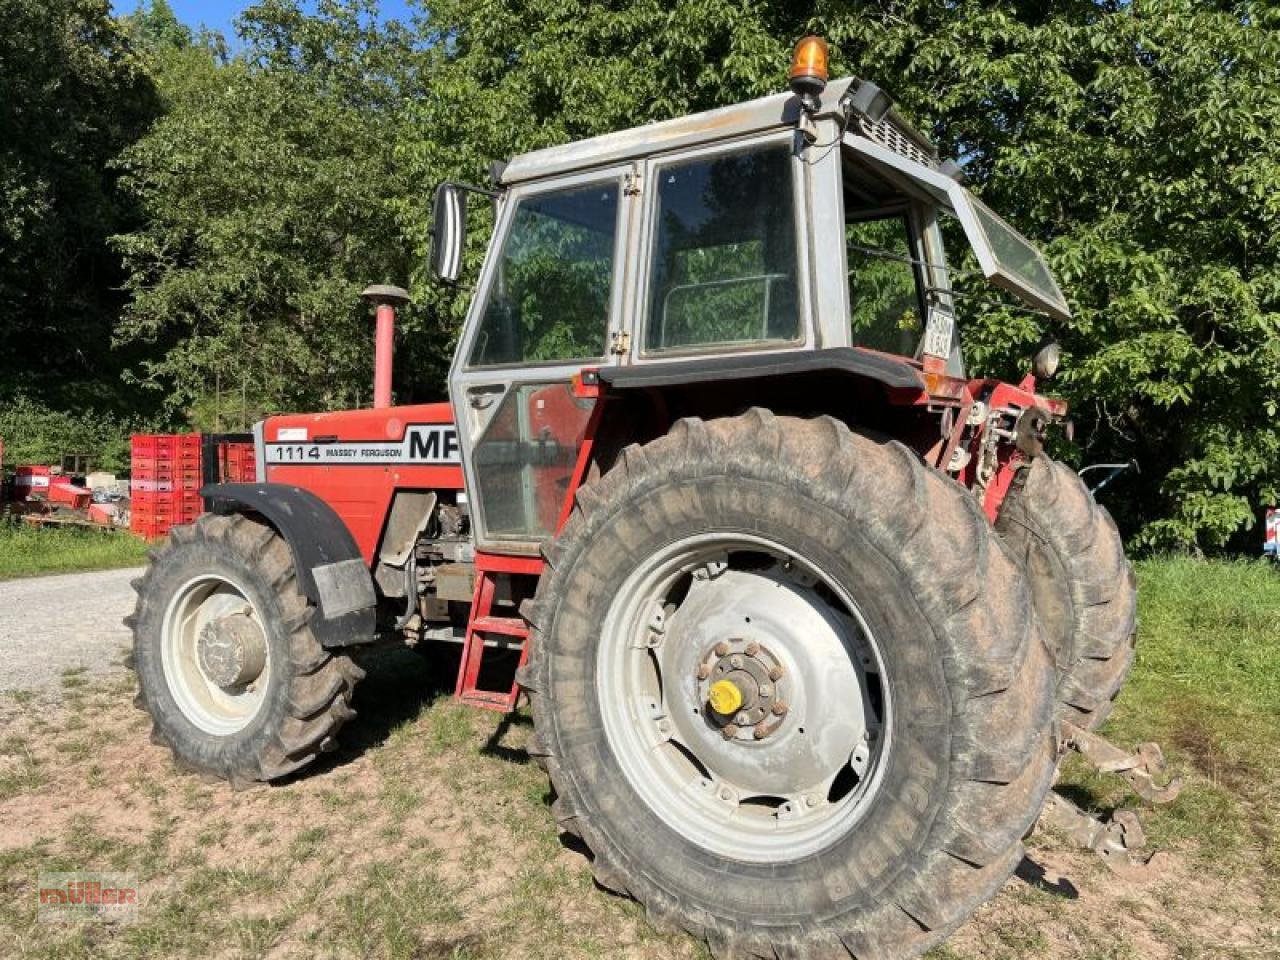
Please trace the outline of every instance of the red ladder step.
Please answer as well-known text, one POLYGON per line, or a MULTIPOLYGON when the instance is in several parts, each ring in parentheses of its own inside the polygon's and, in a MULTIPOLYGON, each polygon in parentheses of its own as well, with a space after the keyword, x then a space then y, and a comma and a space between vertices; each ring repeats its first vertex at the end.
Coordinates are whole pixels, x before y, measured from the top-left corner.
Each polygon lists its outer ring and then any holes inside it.
POLYGON ((476 617, 472 622, 472 630, 484 633, 493 633, 522 638, 527 638, 528 634, 527 626, 521 618, 514 618, 490 616, 476 617))
POLYGON ((525 665, 528 654, 528 631, 525 622, 518 618, 494 616, 492 612, 496 583, 488 570, 477 570, 472 610, 465 636, 455 695, 459 700, 470 705, 506 713, 514 710, 520 691, 518 683, 513 682, 509 691, 495 691, 479 689, 478 684, 487 633, 522 639, 519 667, 525 665))

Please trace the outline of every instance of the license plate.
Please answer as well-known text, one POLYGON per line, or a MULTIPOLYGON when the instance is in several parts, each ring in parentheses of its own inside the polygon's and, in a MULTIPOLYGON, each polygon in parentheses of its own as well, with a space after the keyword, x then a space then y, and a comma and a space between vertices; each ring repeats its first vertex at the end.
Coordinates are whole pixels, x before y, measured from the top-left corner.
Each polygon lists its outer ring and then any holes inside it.
POLYGON ((935 305, 930 311, 926 328, 923 352, 928 355, 944 359, 949 359, 954 336, 955 318, 950 312, 935 305))

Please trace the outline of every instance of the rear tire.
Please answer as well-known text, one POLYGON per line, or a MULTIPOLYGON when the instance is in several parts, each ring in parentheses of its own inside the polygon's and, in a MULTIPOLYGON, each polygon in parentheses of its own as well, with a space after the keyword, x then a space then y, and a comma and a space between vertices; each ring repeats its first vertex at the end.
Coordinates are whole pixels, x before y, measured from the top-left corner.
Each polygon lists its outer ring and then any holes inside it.
POLYGON ((1134 661, 1136 633, 1136 578, 1113 519, 1106 509, 1097 504, 1079 476, 1064 464, 1041 455, 1019 473, 997 519, 996 528, 1027 573, 1037 614, 1041 618, 1058 673, 1058 716, 1085 729, 1096 729, 1109 715, 1134 661))
POLYGON ((153 741, 169 747, 179 765, 240 784, 284 778, 310 763, 319 753, 334 748, 338 729, 355 714, 349 706, 355 683, 365 675, 347 656, 330 654, 317 641, 308 624, 314 611, 299 589, 291 549, 272 527, 243 515, 203 515, 193 525, 176 527, 135 586, 138 596, 135 612, 124 621, 134 632, 132 660, 140 687, 135 703, 153 717, 153 741))
MULTIPOLYGON (((531 660, 520 676, 530 695, 535 725, 530 748, 552 777, 557 822, 591 849, 597 882, 640 901, 655 925, 682 928, 707 942, 716 956, 904 958, 917 956, 946 937, 1002 886, 1022 857, 1021 841, 1037 818, 1054 773, 1053 672, 1022 577, 970 496, 897 442, 860 435, 834 419, 779 418, 758 408, 739 418, 679 421, 668 435, 644 446, 630 446, 604 477, 579 490, 571 518, 544 552, 549 566, 526 613, 532 625, 531 660), (747 543, 707 569, 763 578, 764 590, 785 570, 798 570, 825 623, 866 625, 862 635, 881 658, 883 743, 872 785, 822 830, 795 833, 793 849, 779 849, 756 834, 791 828, 778 812, 729 808, 742 838, 742 855, 726 855, 734 830, 714 834, 698 827, 706 798, 691 800, 689 817, 674 817, 680 797, 658 803, 618 725, 616 705, 607 702, 617 649, 642 658, 630 634, 614 635, 618 610, 652 565, 687 544, 747 543), (777 569, 759 555, 770 552, 793 559, 777 569)), ((738 591, 723 612, 699 613, 692 626, 675 626, 694 588, 657 597, 664 644, 713 645, 712 656, 731 657, 754 634, 744 632, 723 649, 700 625, 772 602, 738 591)), ((661 679, 663 700, 654 721, 683 710, 687 722, 702 723, 696 678, 661 679)), ((832 733, 856 711, 808 701, 817 715, 807 735, 832 733)), ((805 625, 803 643, 781 631, 777 659, 804 659, 813 628, 805 625)), ((803 685, 789 699, 805 703, 803 685)))

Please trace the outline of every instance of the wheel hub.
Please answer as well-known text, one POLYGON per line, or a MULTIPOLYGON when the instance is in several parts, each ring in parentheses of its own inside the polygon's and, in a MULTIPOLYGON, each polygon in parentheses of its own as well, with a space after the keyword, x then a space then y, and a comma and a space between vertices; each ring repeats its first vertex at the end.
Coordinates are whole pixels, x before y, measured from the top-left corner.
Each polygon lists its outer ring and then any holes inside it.
POLYGON ((250 684, 261 675, 266 661, 266 644, 262 630, 248 614, 243 612, 217 618, 205 624, 197 636, 197 655, 200 669, 210 681, 225 690, 230 690, 250 684))
POLYGON ((167 605, 161 625, 161 663, 168 689, 182 715, 201 731, 218 736, 232 735, 246 728, 258 714, 272 685, 273 660, 262 616, 241 586, 221 575, 213 572, 195 577, 177 589, 167 605))
POLYGON ((708 651, 697 671, 700 694, 707 704, 709 720, 720 725, 725 740, 761 741, 778 730, 788 710, 782 689, 785 670, 780 659, 758 642, 738 637, 718 643, 708 651))
POLYGON ((663 638, 657 649, 664 676, 674 681, 666 688, 666 701, 682 740, 735 797, 789 797, 804 793, 822 793, 846 764, 864 732, 864 690, 850 658, 850 627, 814 596, 811 581, 782 570, 737 570, 711 563, 696 576, 680 607, 666 619, 663 638), (713 688, 736 708, 729 714, 717 711, 711 700, 713 688))

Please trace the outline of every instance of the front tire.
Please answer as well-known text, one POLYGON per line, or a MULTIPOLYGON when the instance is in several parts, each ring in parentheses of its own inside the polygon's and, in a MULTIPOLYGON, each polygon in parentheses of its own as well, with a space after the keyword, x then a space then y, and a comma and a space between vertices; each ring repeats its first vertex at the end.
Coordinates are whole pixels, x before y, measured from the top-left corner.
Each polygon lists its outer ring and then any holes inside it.
POLYGON ((915 957, 947 936, 1004 883, 1022 856, 1021 841, 1040 811, 1056 765, 1052 713, 1053 672, 1021 578, 971 497, 898 443, 853 433, 832 418, 801 420, 754 410, 740 418, 680 421, 665 438, 627 449, 609 473, 580 491, 571 518, 546 551, 548 567, 531 608, 532 658, 524 673, 536 729, 530 748, 552 776, 557 821, 591 848, 597 882, 642 901, 655 924, 683 927, 723 956, 915 957), (763 680, 745 675, 779 670, 792 708, 760 739, 757 715, 732 696, 728 716, 702 701, 722 665, 755 708, 763 680), (642 678, 632 689, 614 682, 628 670, 642 678), (867 729, 878 747, 859 753, 867 729), (692 585, 699 575, 728 587, 692 585), (719 801, 723 829, 711 829, 719 801), (657 649, 652 670, 637 666, 657 649), (684 763, 687 784, 671 776, 684 763))
POLYGON ((353 688, 364 673, 346 655, 334 655, 323 649, 308 626, 314 610, 299 589, 291 551, 281 536, 268 525, 239 514, 228 516, 203 515, 193 525, 176 527, 135 586, 138 596, 134 614, 124 621, 134 632, 132 660, 140 688, 136 704, 153 718, 153 741, 169 747, 179 765, 239 784, 277 779, 296 772, 336 745, 337 730, 355 713, 349 707, 353 688))

